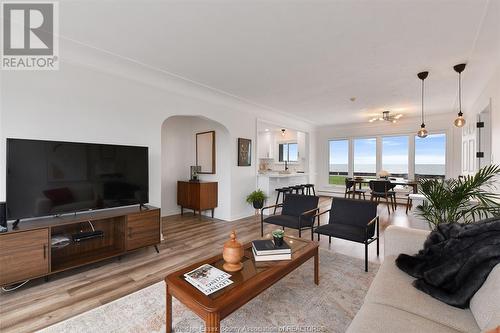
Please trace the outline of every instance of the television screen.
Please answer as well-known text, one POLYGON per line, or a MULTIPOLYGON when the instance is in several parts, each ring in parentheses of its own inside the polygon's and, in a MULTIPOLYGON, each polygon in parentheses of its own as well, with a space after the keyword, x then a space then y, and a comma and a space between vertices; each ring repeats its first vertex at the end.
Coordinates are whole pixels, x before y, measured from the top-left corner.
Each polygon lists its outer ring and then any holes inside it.
POLYGON ((7 216, 9 220, 36 217, 138 204, 148 203, 148 147, 112 145, 16 139, 7 139, 7 216))

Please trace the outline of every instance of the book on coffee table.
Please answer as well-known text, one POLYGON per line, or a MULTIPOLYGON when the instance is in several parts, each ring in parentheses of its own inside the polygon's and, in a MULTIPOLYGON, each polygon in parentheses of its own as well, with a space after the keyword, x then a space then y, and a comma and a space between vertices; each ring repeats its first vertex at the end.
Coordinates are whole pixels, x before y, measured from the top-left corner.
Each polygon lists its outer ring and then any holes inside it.
POLYGON ((291 254, 291 249, 289 245, 284 240, 282 245, 280 246, 275 246, 274 242, 271 240, 254 240, 256 241, 252 241, 252 247, 254 251, 257 255, 266 255, 287 254, 291 254))
POLYGON ((229 279, 231 275, 208 264, 205 264, 189 272, 184 274, 185 280, 191 284, 207 296, 233 283, 233 281, 229 279))
POLYGON ((286 254, 279 254, 263 255, 259 255, 256 253, 254 248, 252 248, 253 256, 254 254, 254 259, 256 262, 265 261, 276 261, 287 260, 291 260, 291 253, 286 254))

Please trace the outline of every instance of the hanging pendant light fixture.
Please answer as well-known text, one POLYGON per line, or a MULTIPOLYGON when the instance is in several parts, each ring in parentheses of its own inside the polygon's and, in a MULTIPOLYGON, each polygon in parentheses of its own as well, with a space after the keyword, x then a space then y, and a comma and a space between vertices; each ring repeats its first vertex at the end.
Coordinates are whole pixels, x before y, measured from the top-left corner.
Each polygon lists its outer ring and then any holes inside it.
POLYGON ((463 63, 461 64, 455 65, 453 68, 459 75, 458 85, 459 89, 459 111, 457 117, 454 121, 454 125, 459 128, 464 126, 466 122, 462 112, 461 105, 462 92, 461 91, 461 74, 464 70, 467 64, 463 63))
POLYGON ((428 132, 425 127, 424 118, 424 81, 427 77, 429 72, 425 71, 417 74, 418 78, 421 79, 422 83, 421 102, 421 122, 422 120, 421 126, 417 134, 418 137, 423 138, 427 137, 428 133, 428 132))

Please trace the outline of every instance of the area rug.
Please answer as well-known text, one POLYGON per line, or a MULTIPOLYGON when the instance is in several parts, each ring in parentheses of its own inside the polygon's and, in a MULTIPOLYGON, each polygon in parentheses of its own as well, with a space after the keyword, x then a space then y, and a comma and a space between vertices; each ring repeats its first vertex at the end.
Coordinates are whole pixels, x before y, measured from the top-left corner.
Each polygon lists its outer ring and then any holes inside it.
MULTIPOLYGON (((344 332, 361 306, 365 295, 378 269, 378 264, 370 263, 369 272, 365 274, 363 260, 321 249, 320 256, 320 285, 316 286, 313 281, 313 259, 309 261, 222 321, 222 332, 344 332)), ((45 333, 66 332, 135 332, 165 332, 165 282, 160 282, 107 304, 39 331, 45 333)), ((204 325, 202 321, 174 298, 173 303, 173 320, 174 332, 203 332, 204 325)))

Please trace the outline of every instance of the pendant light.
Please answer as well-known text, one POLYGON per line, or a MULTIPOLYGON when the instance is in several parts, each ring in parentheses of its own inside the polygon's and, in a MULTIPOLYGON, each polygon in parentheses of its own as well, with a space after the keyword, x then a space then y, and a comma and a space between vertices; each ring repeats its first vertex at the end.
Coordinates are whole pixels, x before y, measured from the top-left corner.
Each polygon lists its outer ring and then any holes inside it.
POLYGON ((459 74, 458 86, 459 90, 459 111, 457 117, 454 121, 454 125, 459 128, 464 126, 466 122, 462 112, 461 105, 462 92, 461 91, 461 72, 463 72, 467 64, 463 63, 453 66, 454 70, 459 74))
POLYGON ((422 124, 421 122, 421 127, 417 133, 417 137, 423 138, 427 137, 428 133, 428 132, 425 127, 424 118, 424 81, 427 77, 429 72, 425 71, 417 74, 418 78, 421 79, 422 83, 421 102, 421 118, 422 124))

